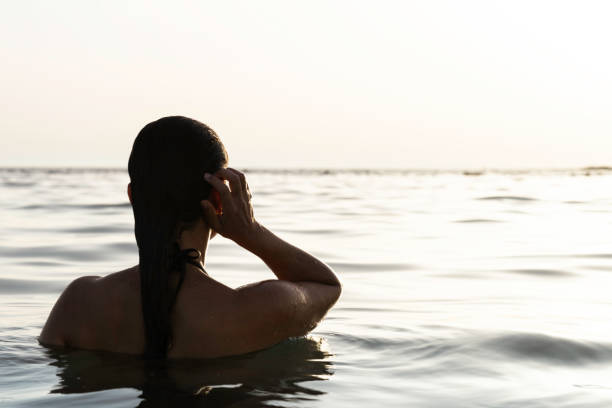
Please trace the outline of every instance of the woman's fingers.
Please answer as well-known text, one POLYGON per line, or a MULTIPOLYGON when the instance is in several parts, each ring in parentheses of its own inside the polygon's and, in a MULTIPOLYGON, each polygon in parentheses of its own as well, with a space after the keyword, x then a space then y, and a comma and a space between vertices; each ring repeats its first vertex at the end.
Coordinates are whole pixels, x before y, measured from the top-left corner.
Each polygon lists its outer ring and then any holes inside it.
POLYGON ((235 169, 231 168, 226 169, 232 172, 237 176, 240 181, 241 186, 241 190, 245 196, 249 197, 250 195, 248 189, 248 184, 247 184, 245 175, 241 172, 235 169))
POLYGON ((213 175, 209 174, 204 175, 206 179, 220 195, 223 208, 223 214, 218 216, 215 212, 214 207, 208 200, 203 200, 201 204, 204 211, 204 216, 210 227, 222 235, 237 242, 242 242, 251 232, 256 224, 253 214, 253 210, 250 200, 250 192, 244 174, 234 169, 228 168, 222 168, 213 175), (225 180, 229 181, 229 187, 226 185, 225 180))
POLYGON ((206 173, 204 176, 207 182, 208 182, 220 193, 221 199, 224 204, 227 204, 230 197, 230 191, 226 184, 219 178, 213 175, 206 173))
POLYGON ((230 188, 233 196, 238 196, 242 190, 240 179, 237 174, 236 174, 228 168, 222 168, 215 173, 216 176, 224 179, 229 181, 230 188))

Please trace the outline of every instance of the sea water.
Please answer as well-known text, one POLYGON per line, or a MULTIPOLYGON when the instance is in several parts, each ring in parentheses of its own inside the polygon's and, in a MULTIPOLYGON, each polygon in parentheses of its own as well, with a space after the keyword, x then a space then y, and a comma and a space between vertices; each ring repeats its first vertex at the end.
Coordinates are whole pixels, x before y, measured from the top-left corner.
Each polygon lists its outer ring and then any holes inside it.
MULTIPOLYGON (((133 217, 126 193, 128 178, 126 170, 40 169, 2 169, 0 177, 0 405, 17 407, 280 406, 331 407, 606 407, 612 405, 612 239, 612 173, 603 170, 489 171, 480 174, 448 171, 247 171, 256 218, 279 236, 319 257, 336 271, 344 286, 342 297, 320 325, 307 337, 288 340, 261 352, 224 359, 147 362, 137 357, 76 350, 48 350, 36 340, 53 304, 67 283, 79 276, 108 274, 137 264, 137 251, 133 234, 133 217)), ((211 241, 205 267, 211 276, 233 287, 274 276, 258 258, 220 236, 211 241)))

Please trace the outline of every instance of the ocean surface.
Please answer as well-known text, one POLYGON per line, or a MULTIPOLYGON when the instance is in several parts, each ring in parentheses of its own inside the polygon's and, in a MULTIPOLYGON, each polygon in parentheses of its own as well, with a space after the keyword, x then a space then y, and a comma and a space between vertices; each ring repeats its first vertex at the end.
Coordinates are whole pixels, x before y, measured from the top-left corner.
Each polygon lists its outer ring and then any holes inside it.
MULTIPOLYGON (((0 180, 0 407, 160 407, 164 406, 401 407, 612 407, 612 173, 603 169, 465 173, 458 171, 248 171, 256 218, 281 237, 321 258, 336 271, 345 286, 341 299, 309 337, 288 340, 261 352, 225 359, 172 361, 152 366, 135 357, 77 350, 57 351, 40 346, 36 340, 54 302, 68 282, 81 275, 105 275, 137 264, 132 212, 126 196, 127 174, 125 170, 1 169, 0 180)), ((220 236, 212 239, 205 268, 213 277, 233 287, 274 276, 259 259, 220 236)))

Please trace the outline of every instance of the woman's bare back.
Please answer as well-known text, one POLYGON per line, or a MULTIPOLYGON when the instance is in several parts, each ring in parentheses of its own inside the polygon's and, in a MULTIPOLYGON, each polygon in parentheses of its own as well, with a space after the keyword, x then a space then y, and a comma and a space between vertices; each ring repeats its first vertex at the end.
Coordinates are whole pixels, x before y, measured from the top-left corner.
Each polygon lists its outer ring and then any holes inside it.
MULTIPOLYGON (((236 289, 229 288, 196 269, 189 266, 172 313, 172 339, 168 357, 206 358, 245 353, 270 346, 288 337, 302 335, 313 328, 325 314, 316 312, 317 300, 330 295, 325 293, 313 294, 322 291, 334 291, 333 286, 308 282, 288 282, 276 280, 266 281, 236 289)), ((146 345, 141 307, 139 270, 137 266, 104 277, 88 276, 77 279, 69 285, 56 304, 40 336, 40 341, 44 344, 134 354, 142 354, 146 345)))

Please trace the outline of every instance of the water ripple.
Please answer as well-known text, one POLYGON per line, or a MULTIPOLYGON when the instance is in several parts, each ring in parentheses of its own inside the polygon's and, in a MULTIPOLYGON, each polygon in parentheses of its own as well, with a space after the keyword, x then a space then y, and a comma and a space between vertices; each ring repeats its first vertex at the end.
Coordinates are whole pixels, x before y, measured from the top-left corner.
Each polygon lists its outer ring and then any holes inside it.
POLYGON ((533 333, 518 333, 499 336, 480 342, 478 346, 515 358, 562 365, 570 365, 604 363, 612 361, 612 345, 593 342, 574 340, 533 333))
POLYGON ((481 197, 476 200, 493 201, 521 201, 525 202, 530 201, 537 201, 537 199, 529 197, 523 196, 488 196, 484 197, 481 197))
POLYGON ((60 231, 69 233, 86 234, 96 234, 114 232, 132 232, 134 228, 131 226, 109 225, 97 225, 93 226, 81 227, 67 228, 60 231))
POLYGON ((477 219, 465 219, 453 221, 456 223, 499 223, 504 222, 500 220, 490 219, 481 219, 475 218, 477 219))
POLYGON ((20 279, 0 278, 0 294, 36 293, 56 293, 61 291, 66 286, 67 282, 62 280, 28 280, 20 279))
POLYGON ((329 262, 328 265, 334 269, 340 272, 354 272, 375 271, 379 272, 390 271, 401 271, 414 270, 418 268, 415 265, 403 263, 361 263, 339 262, 329 262))
POLYGON ((38 183, 34 182, 21 182, 11 181, 7 181, 3 183, 5 187, 14 188, 28 187, 32 187, 36 185, 38 183))
POLYGON ((569 272, 560 270, 546 269, 510 269, 503 272, 506 272, 516 274, 532 276, 539 277, 565 277, 576 276, 576 274, 569 272))
POLYGON ((4 257, 15 258, 21 258, 25 259, 32 258, 44 258, 45 260, 52 259, 61 259, 75 261, 81 261, 102 260, 108 257, 107 253, 99 248, 79 249, 72 249, 65 246, 58 246, 50 245, 48 246, 22 247, 0 247, 0 255, 4 257))
POLYGON ((434 338, 415 335, 401 339, 380 337, 357 336, 345 334, 340 334, 335 337, 345 344, 345 348, 355 347, 361 350, 368 350, 372 358, 378 355, 377 361, 382 359, 380 355, 384 355, 388 366, 393 358, 403 362, 408 355, 413 360, 425 360, 439 364, 449 364, 453 362, 466 362, 466 357, 473 359, 485 361, 491 361, 493 354, 504 356, 504 361, 519 364, 530 362, 568 366, 612 363, 612 344, 608 344, 567 339, 536 333, 516 333, 493 335, 482 333, 470 333, 462 336, 442 338, 434 338))
POLYGON ((28 210, 44 209, 47 210, 54 210, 93 209, 103 209, 126 208, 130 208, 131 204, 128 202, 123 203, 112 203, 106 204, 102 203, 82 204, 69 204, 65 203, 59 204, 34 204, 17 207, 17 209, 28 210))

